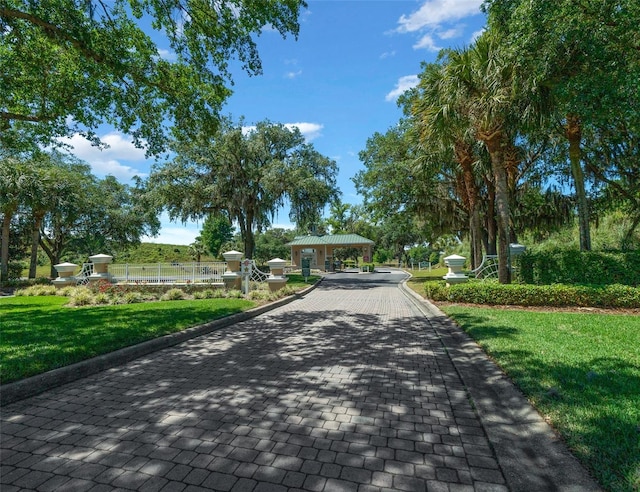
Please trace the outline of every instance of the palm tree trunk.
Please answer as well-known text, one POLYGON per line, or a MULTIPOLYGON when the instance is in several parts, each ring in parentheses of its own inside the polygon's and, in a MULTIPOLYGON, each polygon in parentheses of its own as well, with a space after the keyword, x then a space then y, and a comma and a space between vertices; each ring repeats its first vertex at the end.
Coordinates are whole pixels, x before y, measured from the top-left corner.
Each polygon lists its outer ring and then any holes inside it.
POLYGON ((478 267, 482 261, 482 233, 480 217, 480 210, 479 189, 477 185, 473 168, 473 150, 469 144, 462 142, 456 142, 455 149, 456 158, 463 172, 464 183, 468 207, 472 259, 471 257, 472 268, 478 267))
POLYGON ((509 230, 509 219, 510 215, 509 206, 509 199, 507 179, 507 175, 504 163, 503 144, 503 135, 501 131, 497 130, 489 134, 483 135, 480 137, 484 142, 490 155, 496 195, 497 222, 498 242, 498 278, 500 283, 506 284, 510 283, 509 254, 508 246, 509 230))
POLYGON ((581 164, 581 123, 579 117, 575 115, 568 115, 565 130, 565 135, 569 142, 569 158, 576 191, 577 204, 579 223, 580 251, 591 251, 590 225, 589 221, 590 215, 584 181, 584 175, 581 164))

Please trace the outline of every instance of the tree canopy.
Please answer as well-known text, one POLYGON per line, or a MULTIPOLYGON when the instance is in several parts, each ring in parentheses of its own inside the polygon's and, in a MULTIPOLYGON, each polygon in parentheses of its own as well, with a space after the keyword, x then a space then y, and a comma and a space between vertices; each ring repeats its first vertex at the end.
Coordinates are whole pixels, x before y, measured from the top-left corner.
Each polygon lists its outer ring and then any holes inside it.
POLYGON ((195 134, 216 129, 221 105, 230 94, 230 62, 237 58, 249 74, 260 74, 261 66, 255 39, 264 28, 275 28, 282 36, 299 34, 298 16, 305 3, 301 0, 258 2, 243 0, 212 2, 200 0, 117 0, 106 2, 99 0, 54 0, 43 2, 27 0, 3 0, 0 6, 0 143, 7 148, 22 149, 51 144, 58 137, 78 132, 97 142, 96 127, 101 123, 108 123, 131 136, 138 145, 145 145, 150 154, 156 154, 165 148, 167 137, 190 138, 195 134), (158 46, 157 38, 165 39, 169 46, 158 46))
POLYGON ((99 179, 92 175, 88 165, 64 155, 55 153, 42 155, 39 159, 22 160, 18 159, 0 159, 0 201, 3 218, 2 241, 2 280, 6 279, 11 235, 25 233, 30 239, 22 242, 31 245, 32 260, 30 267, 30 276, 35 277, 35 259, 38 244, 50 259, 52 277, 56 274, 53 266, 63 259, 83 261, 93 253, 112 253, 118 249, 138 244, 142 235, 155 235, 160 226, 154 209, 143 202, 141 183, 134 187, 121 184, 111 176, 99 179), (27 227, 16 227, 23 222, 27 227))
POLYGON ((630 247, 633 243, 633 230, 639 226, 637 144, 640 127, 640 42, 636 27, 640 21, 640 3, 629 0, 603 2, 594 0, 572 1, 486 0, 483 5, 488 19, 487 30, 468 47, 441 51, 436 62, 423 65, 419 85, 399 98, 405 117, 385 134, 376 134, 368 140, 366 149, 359 154, 366 169, 355 176, 356 187, 375 217, 412 225, 406 231, 426 223, 431 236, 448 233, 470 238, 472 266, 477 266, 483 254, 499 254, 499 281, 509 282, 509 244, 528 232, 540 238, 578 218, 581 249, 590 249, 589 228, 601 213, 614 209, 628 211, 630 228, 619 246, 630 247))
POLYGON ((176 156, 172 161, 154 166, 149 182, 151 193, 158 207, 168 210, 171 219, 198 219, 212 213, 224 212, 239 228, 244 244, 244 254, 251 259, 255 252, 254 233, 269 227, 277 212, 286 203, 290 204, 290 218, 301 230, 319 221, 323 207, 338 195, 336 184, 337 167, 336 162, 318 153, 311 144, 306 143, 298 128, 290 129, 281 124, 264 121, 253 127, 245 127, 226 119, 213 139, 176 143, 175 149, 176 156))

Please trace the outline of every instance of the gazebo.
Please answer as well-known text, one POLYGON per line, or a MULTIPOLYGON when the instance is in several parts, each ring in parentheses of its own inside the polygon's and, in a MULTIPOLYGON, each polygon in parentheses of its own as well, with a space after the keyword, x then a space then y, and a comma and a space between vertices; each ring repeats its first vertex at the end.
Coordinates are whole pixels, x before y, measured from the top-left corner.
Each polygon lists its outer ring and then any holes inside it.
POLYGON ((370 262, 372 257, 372 249, 375 242, 356 234, 338 234, 334 235, 315 235, 299 236, 286 245, 291 247, 291 258, 292 266, 302 266, 302 258, 309 258, 311 268, 316 268, 325 271, 333 271, 333 257, 334 249, 341 248, 358 248, 362 250, 363 261, 370 262))

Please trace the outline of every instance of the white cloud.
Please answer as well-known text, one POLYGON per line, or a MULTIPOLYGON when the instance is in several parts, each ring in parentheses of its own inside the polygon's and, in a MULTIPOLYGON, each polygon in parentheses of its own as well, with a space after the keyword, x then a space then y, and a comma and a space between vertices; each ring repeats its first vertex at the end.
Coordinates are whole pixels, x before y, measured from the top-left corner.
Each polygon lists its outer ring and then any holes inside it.
POLYGON ((169 50, 163 49, 158 49, 158 53, 159 57, 165 60, 170 61, 174 61, 178 58, 177 57, 176 53, 169 50))
POLYGON ((316 123, 302 122, 295 123, 286 123, 285 126, 290 129, 297 127, 303 135, 308 142, 312 141, 322 135, 321 131, 323 130, 324 125, 316 123))
POLYGON ((270 228, 273 229, 278 229, 293 230, 297 227, 293 224, 289 222, 285 223, 284 222, 282 223, 275 223, 271 224, 270 228))
POLYGON ((436 45, 431 35, 425 33, 417 43, 413 45, 413 49, 427 49, 430 51, 437 52, 441 50, 442 48, 436 45))
POLYGON ((154 237, 145 236, 141 238, 141 242, 160 244, 181 245, 189 245, 195 242, 195 238, 200 235, 200 230, 191 229, 174 225, 169 227, 162 227, 158 236, 154 237))
POLYGON ((386 95, 385 100, 390 102, 395 100, 406 91, 418 85, 419 79, 418 75, 407 75, 399 78, 396 87, 390 92, 386 95))
POLYGON ((121 161, 126 161, 132 163, 141 163, 146 162, 145 151, 134 146, 132 142, 126 139, 122 133, 116 132, 111 132, 99 137, 106 147, 97 147, 93 145, 81 135, 77 134, 69 138, 60 138, 62 143, 70 147, 70 153, 89 164, 93 173, 100 177, 110 174, 122 181, 128 181, 134 176, 145 177, 146 173, 141 172, 130 165, 122 164, 121 161))
POLYGON ((393 51, 385 52, 380 55, 380 59, 384 59, 393 57, 396 55, 396 51, 394 49, 393 51))
MULTIPOLYGON (((298 122, 296 123, 285 123, 284 126, 290 130, 294 128, 298 128, 301 133, 305 138, 308 143, 317 138, 322 135, 321 131, 324 127, 324 125, 316 123, 302 122, 298 122)), ((243 135, 246 135, 251 132, 256 130, 256 126, 243 126, 242 131, 243 135)))
POLYGON ((444 31, 440 32, 438 32, 438 37, 443 40, 447 39, 451 39, 460 36, 462 32, 462 28, 463 27, 459 26, 457 27, 448 29, 444 31))
POLYGON ((292 79, 293 79, 301 75, 302 74, 302 70, 297 70, 299 71, 292 71, 288 72, 285 74, 285 78, 292 79))
POLYGON ((407 33, 420 31, 426 28, 437 28, 443 23, 457 20, 480 13, 480 7, 483 0, 427 0, 418 10, 408 16, 402 15, 398 21, 399 26, 396 30, 401 33, 407 33))
POLYGON ((479 36, 480 36, 484 33, 486 29, 484 27, 483 29, 473 32, 470 40, 470 44, 473 44, 479 36))

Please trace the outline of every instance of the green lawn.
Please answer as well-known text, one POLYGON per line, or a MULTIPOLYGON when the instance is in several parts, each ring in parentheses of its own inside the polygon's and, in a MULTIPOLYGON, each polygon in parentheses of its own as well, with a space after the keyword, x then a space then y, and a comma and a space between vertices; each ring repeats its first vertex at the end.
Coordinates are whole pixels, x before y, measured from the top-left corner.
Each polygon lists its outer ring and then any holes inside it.
POLYGON ((211 299, 156 302, 96 307, 70 308, 63 305, 69 301, 67 297, 45 296, 41 297, 12 297, 0 298, 0 381, 4 384, 144 341, 252 308, 256 303, 241 299, 211 299))
POLYGON ((297 290, 306 288, 310 286, 320 280, 322 276, 316 275, 312 275, 308 278, 306 283, 305 278, 302 274, 293 273, 289 273, 285 275, 288 279, 286 286, 297 290))
POLYGON ((453 306, 442 306, 443 311, 457 321, 486 351, 521 389, 535 406, 562 435, 575 455, 586 465, 601 484, 609 491, 640 491, 640 316, 601 314, 540 312, 453 306))
POLYGON ((444 267, 436 268, 432 268, 430 272, 428 269, 418 270, 404 269, 408 272, 412 274, 412 277, 407 280, 407 286, 425 298, 425 290, 424 285, 426 281, 433 280, 443 280, 443 276, 448 272, 448 268, 444 267))

